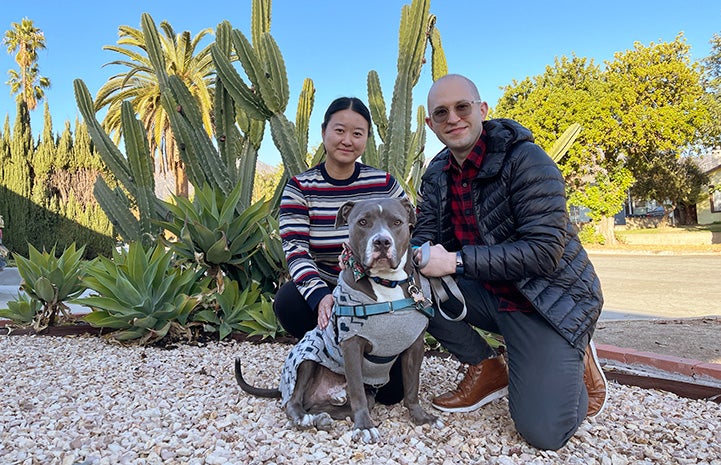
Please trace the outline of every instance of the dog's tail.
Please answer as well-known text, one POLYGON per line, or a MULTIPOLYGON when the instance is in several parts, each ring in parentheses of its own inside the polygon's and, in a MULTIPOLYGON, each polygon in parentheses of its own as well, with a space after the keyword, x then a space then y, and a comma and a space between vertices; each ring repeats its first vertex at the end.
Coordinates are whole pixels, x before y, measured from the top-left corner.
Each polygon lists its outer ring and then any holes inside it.
POLYGON ((268 398, 281 398, 281 393, 279 389, 272 389, 258 388, 251 385, 246 382, 243 377, 242 374, 240 358, 236 356, 235 363, 235 377, 238 384, 242 390, 254 396, 268 398))

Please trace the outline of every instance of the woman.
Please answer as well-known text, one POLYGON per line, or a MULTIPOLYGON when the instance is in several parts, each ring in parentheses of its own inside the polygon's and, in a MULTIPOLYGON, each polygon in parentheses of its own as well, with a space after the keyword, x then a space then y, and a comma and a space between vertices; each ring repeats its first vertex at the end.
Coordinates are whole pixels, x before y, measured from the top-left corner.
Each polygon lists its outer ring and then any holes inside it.
MULTIPOLYGON (((333 101, 326 111, 322 125, 322 140, 326 155, 324 162, 290 179, 285 187, 281 201, 279 219, 281 239, 292 281, 286 283, 278 290, 274 303, 274 311, 284 329, 298 339, 316 326, 324 329, 330 320, 333 304, 332 291, 336 284, 340 270, 338 260, 343 244, 348 238, 347 228, 335 229, 335 217, 340 206, 351 200, 404 197, 405 193, 399 184, 390 174, 357 162, 365 149, 371 127, 370 112, 362 101, 354 97, 342 97, 333 101)), ((399 363, 391 373, 391 384, 397 384, 392 394, 379 391, 376 399, 383 403, 396 403, 402 398, 402 385, 392 381, 399 378, 399 363)))

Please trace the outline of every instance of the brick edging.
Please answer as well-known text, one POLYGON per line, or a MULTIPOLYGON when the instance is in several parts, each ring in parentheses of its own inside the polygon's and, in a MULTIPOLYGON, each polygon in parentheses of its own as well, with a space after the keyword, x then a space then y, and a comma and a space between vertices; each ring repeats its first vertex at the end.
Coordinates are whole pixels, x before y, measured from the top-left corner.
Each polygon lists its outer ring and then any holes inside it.
POLYGON ((629 365, 642 365, 658 369, 668 373, 672 373, 695 378, 703 377, 721 381, 721 364, 709 363, 696 360, 657 354, 652 352, 640 351, 635 349, 618 347, 612 345, 602 344, 596 344, 596 348, 599 358, 615 361, 629 365))

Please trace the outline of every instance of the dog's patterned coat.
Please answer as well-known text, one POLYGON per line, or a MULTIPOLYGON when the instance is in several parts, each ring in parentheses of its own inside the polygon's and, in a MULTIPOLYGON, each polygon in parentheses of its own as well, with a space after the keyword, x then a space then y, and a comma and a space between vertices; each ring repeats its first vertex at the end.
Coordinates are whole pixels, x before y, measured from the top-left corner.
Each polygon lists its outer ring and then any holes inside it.
MULTIPOLYGON (((428 318, 413 307, 402 310, 363 318, 357 317, 340 317, 333 315, 328 326, 322 330, 317 327, 306 333, 299 343, 294 346, 287 358, 281 373, 280 390, 282 395, 281 406, 285 405, 290 398, 295 387, 297 368, 304 360, 312 360, 339 374, 345 375, 340 342, 357 335, 369 341, 374 349, 363 358, 363 383, 376 387, 382 386, 388 382, 390 369, 397 356, 408 348, 426 329, 428 318)), ((334 299, 342 305, 358 305, 362 302, 369 303, 369 297, 356 290, 342 285, 342 280, 334 291, 334 299)))

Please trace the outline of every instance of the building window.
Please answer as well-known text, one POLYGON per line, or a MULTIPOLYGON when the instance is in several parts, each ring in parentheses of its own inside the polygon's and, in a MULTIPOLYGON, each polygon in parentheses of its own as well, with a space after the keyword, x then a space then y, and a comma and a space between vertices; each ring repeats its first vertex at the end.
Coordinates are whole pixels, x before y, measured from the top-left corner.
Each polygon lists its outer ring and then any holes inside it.
POLYGON ((710 195, 711 213, 721 213, 721 189, 714 187, 716 186, 710 186, 710 195))

